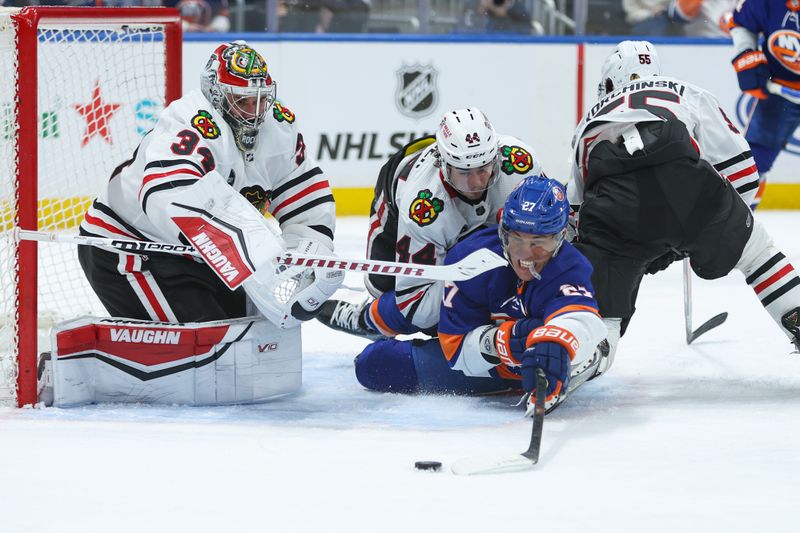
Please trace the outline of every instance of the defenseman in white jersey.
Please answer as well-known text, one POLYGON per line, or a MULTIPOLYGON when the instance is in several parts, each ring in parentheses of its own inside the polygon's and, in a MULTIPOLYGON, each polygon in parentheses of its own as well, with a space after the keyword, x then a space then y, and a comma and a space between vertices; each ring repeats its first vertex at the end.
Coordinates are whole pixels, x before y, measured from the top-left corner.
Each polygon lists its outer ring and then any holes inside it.
POLYGON ((271 259, 289 249, 316 254, 332 254, 335 222, 335 204, 325 175, 307 151, 294 114, 276 99, 276 88, 263 57, 241 40, 218 46, 201 75, 201 86, 165 108, 153 130, 146 134, 131 158, 115 169, 107 187, 93 203, 80 227, 82 235, 193 245, 203 256, 203 260, 174 256, 113 252, 91 247, 80 247, 79 260, 92 286, 111 316, 168 322, 196 322, 247 316, 246 295, 269 320, 284 328, 312 318, 321 304, 336 291, 343 278, 342 273, 276 268, 271 259), (279 222, 281 233, 273 232, 263 216, 268 212, 279 222))
MULTIPOLYGON (((488 224, 497 224, 499 212, 509 194, 525 177, 542 174, 541 166, 530 147, 515 137, 498 134, 482 111, 474 107, 447 112, 442 118, 435 135, 414 140, 390 158, 380 171, 370 212, 367 254, 372 259, 432 265, 442 264, 449 249, 472 232, 488 224)), ((331 300, 324 304, 318 318, 333 328, 371 338, 386 337, 423 331, 435 335, 445 283, 408 278, 369 275, 366 280, 367 289, 375 299, 360 304, 331 300)))
POLYGON ((598 102, 580 123, 573 139, 574 154, 570 202, 577 213, 577 248, 587 256, 594 267, 593 282, 601 316, 609 328, 612 356, 618 339, 632 317, 642 275, 664 269, 677 258, 689 257, 693 271, 703 279, 715 279, 726 275, 735 268, 743 272, 769 314, 800 350, 798 315, 800 308, 800 278, 749 209, 758 185, 758 174, 746 141, 710 93, 681 80, 662 76, 658 53, 648 41, 622 41, 604 62, 598 102))

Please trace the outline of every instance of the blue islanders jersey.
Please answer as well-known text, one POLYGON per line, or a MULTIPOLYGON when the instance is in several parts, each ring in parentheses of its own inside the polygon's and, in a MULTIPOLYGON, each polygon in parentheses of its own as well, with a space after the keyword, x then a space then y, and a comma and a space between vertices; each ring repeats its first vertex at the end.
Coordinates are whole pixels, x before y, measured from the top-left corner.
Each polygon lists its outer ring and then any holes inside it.
MULTIPOLYGON (((447 284, 442 303, 438 328, 440 344, 452 368, 460 370, 469 375, 478 375, 469 371, 470 365, 464 357, 481 357, 476 345, 477 335, 469 336, 478 328, 508 320, 528 319, 538 321, 533 327, 549 324, 557 325, 571 332, 579 340, 580 348, 573 362, 589 358, 596 346, 606 335, 606 329, 599 316, 591 282, 592 268, 588 260, 570 244, 565 242, 557 254, 546 265, 540 274, 541 278, 522 283, 510 265, 488 271, 471 279, 447 284)), ((496 226, 475 233, 452 248, 445 258, 445 265, 456 262, 478 249, 487 248, 502 256, 503 252, 496 226)), ((519 370, 503 363, 486 371, 493 376, 519 379, 519 370)))
POLYGON ((769 69, 773 78, 780 81, 789 82, 783 84, 800 89, 800 0, 741 0, 732 14, 734 25, 742 27, 756 35, 763 34, 762 50, 766 55, 769 69))

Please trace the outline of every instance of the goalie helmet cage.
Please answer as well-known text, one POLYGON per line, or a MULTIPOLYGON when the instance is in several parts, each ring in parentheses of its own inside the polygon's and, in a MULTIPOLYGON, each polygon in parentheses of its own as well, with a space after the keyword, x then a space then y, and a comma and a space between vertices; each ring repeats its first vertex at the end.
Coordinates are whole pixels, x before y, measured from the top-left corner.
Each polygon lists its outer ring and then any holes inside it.
POLYGON ((117 166, 129 159, 144 134, 152 128, 161 108, 181 95, 182 34, 178 11, 165 8, 30 7, 19 9, 0 9, 0 61, 6 74, 0 81, 0 288, 0 404, 34 405, 37 394, 37 354, 49 347, 49 327, 54 321, 104 311, 80 271, 74 246, 42 244, 32 241, 14 241, 14 228, 75 232, 91 199, 98 194, 117 166))

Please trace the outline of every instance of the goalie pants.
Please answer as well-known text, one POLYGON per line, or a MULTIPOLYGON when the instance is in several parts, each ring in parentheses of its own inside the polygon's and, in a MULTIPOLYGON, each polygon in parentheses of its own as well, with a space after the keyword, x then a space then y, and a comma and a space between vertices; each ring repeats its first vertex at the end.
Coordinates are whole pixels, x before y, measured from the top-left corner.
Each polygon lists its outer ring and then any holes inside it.
POLYGON ((79 262, 92 288, 112 317, 171 322, 201 322, 246 317, 246 298, 243 288, 231 292, 207 265, 185 257, 162 254, 124 254, 112 252, 91 246, 79 246, 78 251, 79 262))
POLYGON ((594 268, 592 280, 601 316, 622 318, 622 333, 634 312, 639 286, 646 269, 651 262, 673 251, 688 253, 693 271, 702 279, 715 279, 727 275, 738 262, 753 229, 752 213, 730 183, 719 175, 710 164, 700 159, 683 124, 676 121, 639 124, 643 139, 650 138, 644 149, 631 156, 623 145, 606 141, 600 143, 590 153, 584 201, 580 209, 578 249, 587 256, 594 268))

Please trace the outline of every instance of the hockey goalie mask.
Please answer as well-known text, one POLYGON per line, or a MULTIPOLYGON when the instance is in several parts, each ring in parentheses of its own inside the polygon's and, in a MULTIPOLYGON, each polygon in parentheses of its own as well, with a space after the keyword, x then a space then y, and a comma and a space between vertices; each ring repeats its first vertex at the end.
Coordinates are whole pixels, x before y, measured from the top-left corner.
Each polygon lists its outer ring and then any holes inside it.
POLYGON ((564 187, 559 181, 540 176, 530 176, 523 181, 509 196, 504 205, 498 230, 505 256, 520 279, 526 281, 539 277, 538 274, 551 258, 557 254, 564 241, 569 214, 569 205, 564 187))
POLYGON ((649 41, 637 41, 627 40, 619 43, 608 57, 604 61, 601 71, 601 81, 598 87, 598 98, 601 98, 635 79, 644 78, 661 74, 661 66, 657 51, 649 41))
POLYGON ((455 189, 469 198, 476 199, 495 182, 499 173, 499 161, 498 157, 499 145, 498 136, 486 116, 475 107, 448 112, 442 119, 436 133, 436 141, 441 172, 445 180, 455 189))
POLYGON ((201 80, 201 89, 204 95, 217 110, 221 112, 227 124, 232 128, 237 146, 243 152, 254 150, 259 128, 276 99, 276 85, 269 74, 266 63, 262 56, 243 41, 235 41, 220 46, 214 51, 207 64, 201 80))

